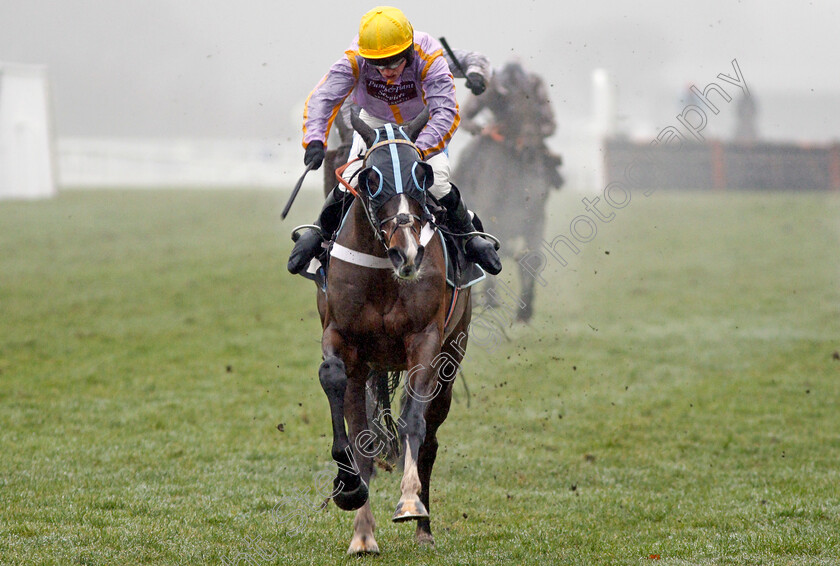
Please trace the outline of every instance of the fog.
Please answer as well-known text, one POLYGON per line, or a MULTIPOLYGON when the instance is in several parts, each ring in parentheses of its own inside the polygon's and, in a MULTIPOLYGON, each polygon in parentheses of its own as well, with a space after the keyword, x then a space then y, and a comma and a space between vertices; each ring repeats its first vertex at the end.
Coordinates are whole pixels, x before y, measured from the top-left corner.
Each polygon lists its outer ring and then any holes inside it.
MULTIPOLYGON (((376 4, 369 2, 311 2, 160 0, 84 1, 6 0, 0 4, 0 61, 45 64, 49 69, 56 136, 185 137, 286 137, 299 141, 299 105, 333 61, 340 56, 356 32, 360 16, 376 4)), ((840 75, 834 69, 840 47, 838 6, 829 0, 767 4, 756 0, 689 2, 658 1, 562 3, 540 0, 504 3, 432 1, 399 5, 419 30, 446 37, 454 47, 484 52, 497 67, 515 56, 546 79, 562 130, 591 112, 591 72, 598 67, 610 70, 619 86, 621 123, 627 131, 645 131, 666 125, 679 110, 680 97, 688 83, 707 84, 722 72, 731 72, 731 59, 737 59, 752 93, 762 105, 759 128, 770 137, 831 138, 839 122, 819 109, 832 107, 840 91, 840 75)))

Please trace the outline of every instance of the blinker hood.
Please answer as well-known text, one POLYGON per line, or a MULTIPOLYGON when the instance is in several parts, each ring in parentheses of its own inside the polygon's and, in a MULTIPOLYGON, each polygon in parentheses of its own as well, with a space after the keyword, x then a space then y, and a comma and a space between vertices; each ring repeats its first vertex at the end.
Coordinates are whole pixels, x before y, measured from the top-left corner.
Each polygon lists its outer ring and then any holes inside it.
POLYGON ((359 173, 359 186, 366 194, 371 212, 376 216, 383 205, 394 196, 404 194, 424 207, 426 202, 426 190, 433 185, 434 177, 432 167, 420 159, 417 149, 410 142, 401 144, 399 140, 391 140, 373 146, 365 160, 366 167, 359 173))

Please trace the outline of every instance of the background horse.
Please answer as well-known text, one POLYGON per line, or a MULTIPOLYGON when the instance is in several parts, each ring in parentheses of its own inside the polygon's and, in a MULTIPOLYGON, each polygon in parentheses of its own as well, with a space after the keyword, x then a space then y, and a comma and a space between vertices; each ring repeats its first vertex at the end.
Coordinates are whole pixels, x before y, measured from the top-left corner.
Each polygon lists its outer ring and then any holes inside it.
POLYGON ((426 112, 402 129, 389 123, 375 131, 353 114, 352 123, 369 147, 359 179, 357 195, 333 244, 324 292, 318 291, 318 308, 323 325, 322 346, 323 361, 318 376, 329 401, 333 431, 332 457, 338 466, 333 499, 342 510, 357 510, 349 554, 380 551, 374 537, 375 522, 367 496, 374 458, 383 447, 376 444, 377 434, 367 428, 366 383, 370 372, 407 371, 404 387, 407 393, 398 422, 399 440, 404 456, 401 495, 392 519, 397 522, 417 520, 416 539, 423 543, 433 543, 429 514, 430 479, 438 447, 436 432, 450 410, 453 380, 465 352, 471 309, 469 288, 457 294, 447 287, 443 244, 439 234, 433 231, 425 205, 425 190, 432 184, 432 169, 422 161, 413 142, 429 118, 426 112))
MULTIPOLYGON (((539 249, 545 226, 546 202, 552 190, 560 187, 563 181, 556 168, 560 165, 560 156, 553 155, 545 144, 545 138, 553 134, 556 128, 553 111, 542 80, 535 74, 526 72, 519 63, 511 62, 495 73, 486 92, 482 96, 469 98, 463 106, 461 127, 477 136, 466 145, 451 176, 473 208, 481 211, 485 230, 496 235, 502 243, 501 252, 509 256, 529 250, 539 249), (487 115, 488 120, 483 124, 477 119, 487 115)), ((534 300, 534 278, 519 265, 521 297, 526 306, 516 314, 519 319, 527 322, 532 316, 534 300)), ((494 279, 489 276, 486 288, 489 305, 496 303, 493 287, 494 279)))

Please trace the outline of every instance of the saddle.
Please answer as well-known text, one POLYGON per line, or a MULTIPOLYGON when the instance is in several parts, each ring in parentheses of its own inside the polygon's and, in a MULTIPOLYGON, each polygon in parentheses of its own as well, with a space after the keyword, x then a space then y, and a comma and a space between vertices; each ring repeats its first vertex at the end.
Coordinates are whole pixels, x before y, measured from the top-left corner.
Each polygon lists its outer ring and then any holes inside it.
MULTIPOLYGON (((451 287, 459 289, 470 287, 486 278, 486 274, 481 267, 467 259, 463 246, 463 241, 450 234, 447 230, 437 229, 444 242, 444 249, 446 257, 447 277, 447 282, 451 287)), ((435 224, 439 227, 445 225, 446 209, 438 203, 434 196, 429 194, 427 198, 427 209, 435 220, 435 224)), ((476 214, 472 220, 477 231, 484 232, 483 224, 476 214)))

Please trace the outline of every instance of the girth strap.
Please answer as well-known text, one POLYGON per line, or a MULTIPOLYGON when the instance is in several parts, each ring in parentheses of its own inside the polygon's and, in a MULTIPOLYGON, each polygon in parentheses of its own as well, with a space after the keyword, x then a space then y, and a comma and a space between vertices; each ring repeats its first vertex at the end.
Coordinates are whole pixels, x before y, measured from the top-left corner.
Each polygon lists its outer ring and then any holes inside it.
MULTIPOLYGON (((393 265, 389 259, 359 252, 336 243, 333 243, 330 253, 331 258, 335 258, 352 264, 375 269, 393 269, 393 265)), ((421 231, 420 238, 420 245, 425 247, 435 234, 435 230, 431 222, 424 225, 421 231)))
POLYGON ((352 264, 375 269, 392 269, 393 265, 389 259, 359 252, 335 243, 332 247, 330 253, 331 259, 338 259, 352 264))

